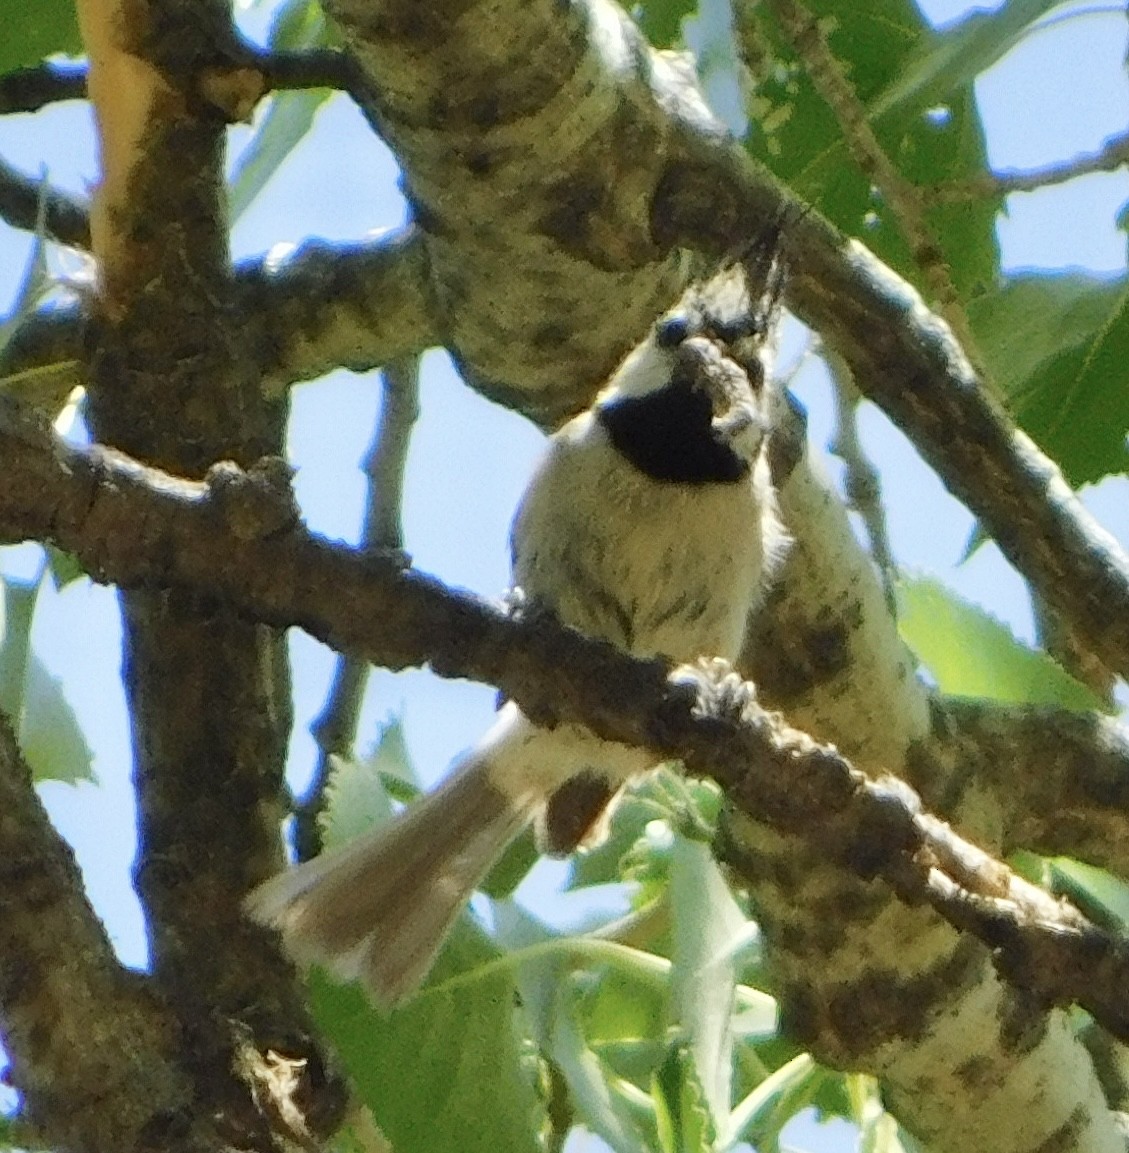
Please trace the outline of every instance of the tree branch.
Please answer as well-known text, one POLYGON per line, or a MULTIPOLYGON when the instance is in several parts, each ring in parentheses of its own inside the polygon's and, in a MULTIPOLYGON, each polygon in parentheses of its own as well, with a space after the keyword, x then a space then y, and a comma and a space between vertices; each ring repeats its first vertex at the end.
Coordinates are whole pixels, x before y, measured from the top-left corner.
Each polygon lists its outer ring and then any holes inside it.
MULTIPOLYGON (((139 836, 134 882, 146 913, 153 978, 181 1027, 177 1056, 192 1073, 200 1114, 215 1117, 234 1146, 269 1151, 283 1137, 320 1138, 337 1129, 348 1091, 320 1045, 290 965, 241 914, 245 892, 276 869, 280 855, 278 820, 292 705, 285 636, 186 591, 123 590, 123 681, 130 715, 139 836), (288 1074, 271 1059, 283 1046, 295 1060, 288 1074), (292 1108, 265 1109, 283 1093, 292 1108), (285 1120, 296 1114, 304 1132, 285 1120)), ((243 333, 232 326, 233 288, 223 168, 225 122, 200 98, 206 60, 234 37, 228 0, 155 0, 138 8, 123 0, 78 0, 79 23, 90 62, 88 89, 96 114, 101 176, 92 207, 90 230, 100 278, 89 303, 92 325, 85 358, 89 424, 95 436, 182 475, 199 476, 214 460, 229 457, 249 462, 282 449, 287 405, 264 397, 243 333)), ((239 84, 212 95, 240 100, 239 84)))
POLYGON ((1069 855, 1129 877, 1129 737, 1118 720, 1099 714, 944 697, 935 703, 930 738, 914 745, 907 759, 907 777, 934 808, 943 805, 946 815, 966 828, 975 828, 977 811, 982 812, 984 792, 1007 801, 994 809, 989 819, 998 826, 996 845, 1001 856, 1025 848, 1048 856, 1069 855))
POLYGON ((362 373, 447 342, 442 314, 434 296, 427 243, 420 229, 409 225, 348 246, 311 239, 292 249, 271 253, 264 261, 241 264, 236 277, 236 326, 246 343, 267 396, 284 395, 295 382, 314 379, 342 366, 362 373))
POLYGON ((47 185, 46 179, 34 180, 0 159, 0 218, 15 228, 34 233, 39 226, 41 206, 47 235, 65 245, 85 249, 90 247, 89 215, 86 206, 62 192, 47 185))
POLYGON ((1027 171, 1008 169, 992 173, 985 173, 974 179, 940 184, 932 193, 944 202, 958 202, 1001 195, 1034 191, 1097 172, 1113 172, 1129 164, 1129 131, 1109 136, 1096 152, 1079 155, 1070 160, 1027 171))
POLYGON ((797 202, 773 177, 735 149, 722 153, 712 141, 687 135, 684 163, 671 165, 654 202, 654 226, 660 237, 718 253, 726 251, 764 219, 786 220, 782 243, 791 273, 785 290, 787 304, 849 364, 857 386, 908 436, 952 493, 974 512, 1005 555, 1045 599, 1075 626, 1079 635, 1110 668, 1129 676, 1129 556, 1081 505, 1054 464, 1015 426, 986 390, 944 322, 926 308, 917 292, 857 242, 846 238, 820 216, 797 202))
POLYGON ((103 1153, 166 1143, 177 1150, 222 1148, 194 1111, 192 1085, 167 1053, 167 1035, 174 1024, 140 978, 123 971, 100 922, 86 900, 80 874, 71 851, 52 826, 32 785, 31 771, 21 757, 9 721, 0 714, 0 880, 4 909, 0 922, 0 1018, 14 1084, 22 1094, 24 1119, 35 1134, 29 1145, 103 1153))
MULTIPOLYGON (((427 250, 420 230, 409 226, 348 245, 309 239, 297 246, 281 246, 262 259, 244 262, 236 269, 231 322, 267 398, 283 398, 294 383, 315 379, 341 367, 362 373, 444 342, 442 319, 433 297, 427 250)), ((0 374, 9 375, 82 358, 86 320, 82 302, 42 307, 20 326, 0 356, 0 374)))
POLYGON ((0 75, 0 115, 34 112, 52 103, 85 98, 87 70, 85 64, 61 64, 45 61, 38 65, 19 69, 0 75))
MULTIPOLYGON (((395 552, 403 548, 402 513, 403 483, 412 431, 419 414, 419 362, 415 360, 391 364, 384 372, 381 410, 376 434, 364 463, 368 481, 367 498, 360 547, 364 550, 395 552)), ((319 852, 321 843, 317 820, 324 807, 325 793, 334 757, 347 756, 352 752, 369 668, 366 662, 351 654, 340 654, 325 705, 310 727, 320 753, 311 784, 295 808, 295 849, 299 861, 308 860, 319 852)))
POLYGON ((834 114, 853 159, 882 194, 906 240, 930 292, 970 358, 979 366, 984 362, 976 349, 969 323, 936 238, 925 218, 922 193, 912 185, 889 159, 867 117, 866 110, 832 50, 821 22, 798 0, 771 0, 769 7, 783 33, 804 66, 816 90, 834 114))
POLYGON ((669 671, 661 661, 636 659, 543 618, 516 621, 477 597, 448 590, 433 578, 404 568, 399 554, 370 555, 327 543, 303 529, 277 461, 245 474, 230 462, 213 467, 204 483, 179 480, 106 449, 66 446, 44 426, 0 403, 0 448, 8 465, 8 485, 0 497, 0 520, 9 539, 44 538, 74 553, 95 577, 129 587, 192 589, 276 625, 299 625, 319 639, 393 669, 426 663, 442 676, 469 677, 495 684, 540 722, 581 721, 602 737, 650 748, 720 782, 736 807, 781 832, 818 842, 822 854, 862 878, 882 877, 904 901, 929 904, 962 927, 1015 950, 1006 961, 1026 974, 1032 949, 1053 960, 1052 975, 1032 990, 1043 1004, 1079 1002, 1120 1036, 1129 1038, 1129 1020, 1120 993, 1129 977, 1129 955, 1118 941, 1023 882, 922 812, 912 789, 891 779, 869 781, 832 747, 819 744, 757 705, 750 687, 713 667, 669 671), (1084 975, 1076 967, 1082 956, 1090 960, 1084 975))

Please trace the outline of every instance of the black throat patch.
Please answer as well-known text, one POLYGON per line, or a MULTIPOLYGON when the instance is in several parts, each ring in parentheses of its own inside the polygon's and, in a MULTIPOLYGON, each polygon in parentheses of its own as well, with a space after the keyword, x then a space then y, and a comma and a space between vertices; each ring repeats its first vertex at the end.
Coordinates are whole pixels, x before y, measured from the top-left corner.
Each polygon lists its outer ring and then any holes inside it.
POLYGON ((712 424, 713 412, 710 400, 704 393, 676 379, 663 388, 641 396, 619 397, 597 407, 595 415, 607 431, 615 448, 634 466, 653 480, 694 485, 739 482, 748 475, 749 466, 716 431, 712 424))

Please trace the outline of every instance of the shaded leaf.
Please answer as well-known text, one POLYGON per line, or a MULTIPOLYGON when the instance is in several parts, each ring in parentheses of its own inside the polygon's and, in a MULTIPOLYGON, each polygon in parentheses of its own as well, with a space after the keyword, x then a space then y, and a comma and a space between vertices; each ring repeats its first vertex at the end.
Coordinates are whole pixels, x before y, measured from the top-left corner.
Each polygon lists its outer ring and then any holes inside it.
POLYGON ((57 591, 65 588, 76 580, 85 576, 85 572, 73 554, 61 550, 49 544, 44 546, 47 558, 48 567, 57 591))
POLYGON ((1062 468, 1071 485, 1077 486, 1129 468, 1125 440, 1129 419, 1129 281, 1074 273, 1014 277, 1003 287, 981 298, 969 310, 990 373, 1004 392, 1020 425, 1062 468))
POLYGON ((317 970, 309 978, 315 1017, 346 1064, 361 1099, 399 1153, 495 1153, 499 1149, 535 1152, 536 1099, 514 1026, 515 987, 508 967, 495 964, 500 954, 470 918, 464 916, 444 948, 429 983, 412 1001, 385 1018, 371 1007, 356 986, 336 986, 317 970))
POLYGON ((702 1084, 688 1043, 681 1037, 669 1044, 666 1054, 653 1078, 652 1095, 655 1102, 659 1143, 662 1153, 710 1153, 714 1145, 715 1129, 702 1084))
POLYGON ((18 68, 36 65, 45 57, 59 53, 77 55, 82 49, 74 3, 70 0, 35 0, 34 4, 23 0, 0 0, 0 29, 4 30, 0 38, 0 72, 8 72, 18 68))
POLYGON ((698 9, 698 0, 642 0, 636 5, 635 12, 637 22, 651 44, 657 47, 666 48, 678 43, 681 39, 682 22, 685 17, 695 14, 698 9))

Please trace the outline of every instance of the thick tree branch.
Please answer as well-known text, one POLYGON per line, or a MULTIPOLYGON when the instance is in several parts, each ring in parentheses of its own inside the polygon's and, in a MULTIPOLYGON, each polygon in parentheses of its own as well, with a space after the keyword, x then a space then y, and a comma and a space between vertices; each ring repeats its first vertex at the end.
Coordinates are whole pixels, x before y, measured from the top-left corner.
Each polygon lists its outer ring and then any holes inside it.
POLYGON ((342 366, 362 373, 447 342, 440 312, 435 301, 428 254, 422 233, 410 225, 349 246, 311 240, 294 248, 271 253, 264 261, 240 265, 236 275, 235 328, 246 342, 266 394, 283 395, 294 382, 314 379, 342 366))
POLYGON ((844 357, 859 387, 891 416, 1045 599, 1069 618, 1110 667, 1129 674, 1129 559, 1073 499, 1057 471, 992 403, 947 328, 925 308, 919 296, 861 247, 796 202, 739 148, 708 115, 690 78, 646 46, 615 4, 592 0, 563 9, 547 0, 506 6, 507 21, 499 22, 496 9, 441 5, 420 24, 419 8, 396 1, 330 0, 326 8, 342 23, 381 102, 382 133, 400 157, 444 313, 447 345, 473 385, 547 422, 588 402, 615 362, 674 294, 682 272, 673 250, 679 246, 719 254, 755 235, 767 220, 786 220, 784 245, 792 271, 787 303, 844 357), (529 327, 528 300, 537 299, 542 317, 569 317, 569 325, 529 327), (574 333, 583 334, 583 353, 574 356, 574 333), (588 126, 583 141, 571 135, 579 122, 588 126), (483 222, 500 218, 505 227, 492 231, 483 222))
MULTIPOLYGON (((194 1079, 197 1109, 221 1123, 233 1146, 270 1151, 284 1138, 308 1140, 334 1131, 344 1110, 346 1089, 314 1037, 307 1009, 288 965, 240 912, 244 894, 278 866, 281 785, 292 709, 284 636, 183 589, 169 592, 137 587, 122 591, 123 678, 130 715, 140 834, 134 880, 146 914, 154 981, 182 1027, 177 1056, 194 1079), (271 1053, 284 1050, 294 1056, 293 1076, 280 1076, 271 1053), (281 1091, 295 1108, 262 1108, 281 1091)), ((231 326, 233 297, 223 166, 225 122, 199 95, 215 48, 232 40, 231 9, 226 0, 206 0, 187 6, 168 0, 137 4, 80 0, 77 13, 90 62, 88 86, 98 129, 100 180, 92 205, 91 235, 100 275, 91 303, 87 368, 88 419, 96 437, 184 475, 200 475, 215 459, 255 460, 282 447, 287 406, 265 398, 243 334, 231 326)), ((211 96, 239 101, 243 89, 220 85, 211 96)))
POLYGON ((0 918, 0 1024, 14 1082, 23 1096, 24 1121, 31 1127, 28 1145, 97 1153, 165 1146, 177 1150, 222 1148, 214 1135, 208 1140, 193 1107, 193 1087, 168 1053, 168 1039, 176 1026, 158 1000, 145 990, 142 978, 122 970, 102 926, 84 896, 81 876, 71 851, 49 822, 7 719, 0 714, 0 889, 3 893, 3 914, 0 918))
POLYGON ((602 737, 645 746, 721 783, 738 809, 784 833, 817 841, 823 856, 863 878, 882 877, 905 902, 926 903, 996 946, 1006 940, 1009 962, 1026 974, 1033 950, 1055 962, 1035 992, 1040 1004, 1079 1002, 1115 1032, 1129 1039, 1129 1017, 1121 1005, 1129 958, 1122 944, 1025 883, 921 811, 915 793, 895 780, 870 782, 831 746, 820 745, 757 705, 747 685, 712 668, 678 670, 671 679, 663 662, 636 660, 606 644, 589 640, 545 618, 516 621, 481 599, 446 589, 433 578, 405 569, 399 554, 369 555, 325 542, 303 529, 277 461, 246 474, 230 463, 213 467, 204 483, 179 480, 104 449, 67 446, 5 404, 0 435, 9 481, 0 499, 0 522, 10 540, 32 535, 72 551, 95 577, 129 587, 190 588, 277 625, 298 625, 325 642, 394 669, 427 663, 442 676, 470 677, 495 684, 544 723, 580 720, 602 737), (1091 961, 1083 975, 1076 966, 1083 956, 1091 961))
POLYGON ((1008 802, 994 808, 988 819, 997 826, 995 847, 1001 856, 1024 848, 1050 856, 1069 855, 1129 877, 1129 736, 1117 720, 1097 714, 1027 706, 1005 706, 991 702, 944 698, 935 703, 930 738, 911 747, 906 766, 907 777, 935 810, 939 808, 966 829, 975 828, 985 792, 1008 802))
MULTIPOLYGON (((283 398, 294 383, 315 379, 341 367, 364 373, 446 341, 434 299, 426 248, 420 230, 409 226, 349 245, 310 239, 296 246, 280 246, 262 259, 243 262, 236 270, 230 312, 231 329, 237 333, 266 397, 283 398)), ((86 320, 81 302, 42 307, 18 329, 0 357, 0 373, 8 375, 82 358, 86 320)))

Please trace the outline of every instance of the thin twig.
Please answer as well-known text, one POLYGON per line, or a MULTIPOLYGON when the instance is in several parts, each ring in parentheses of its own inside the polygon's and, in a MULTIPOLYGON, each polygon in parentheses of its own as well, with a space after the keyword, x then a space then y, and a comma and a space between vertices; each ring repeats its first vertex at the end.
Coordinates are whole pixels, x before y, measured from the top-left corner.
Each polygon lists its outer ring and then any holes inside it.
MULTIPOLYGON (((411 434, 419 413, 419 360, 413 357, 388 365, 383 372, 382 404, 377 428, 363 467, 368 479, 367 503, 361 536, 361 549, 397 551, 403 548, 402 509, 403 485, 411 434)), ((320 849, 319 817, 325 806, 325 792, 334 758, 348 756, 353 748, 370 665, 358 657, 348 654, 339 656, 324 707, 309 727, 319 750, 312 782, 294 807, 295 823, 294 838, 297 860, 310 860, 320 849)))
POLYGON ((845 470, 845 493, 849 506, 860 515, 866 530, 871 555, 880 574, 886 604, 892 615, 896 615, 896 599, 894 588, 897 567, 890 544, 882 498, 880 474, 867 455, 859 437, 857 418, 861 396, 844 361, 832 352, 824 356, 830 372, 836 409, 836 428, 829 446, 831 452, 843 462, 845 470))
POLYGON ((998 172, 984 173, 968 180, 940 184, 935 187, 934 194, 941 202, 950 203, 1032 191, 1066 182, 1078 177, 1100 172, 1113 172, 1129 164, 1129 130, 1107 137, 1097 152, 1081 154, 1069 160, 1030 170, 1006 169, 998 172))
MULTIPOLYGON (((359 105, 366 102, 364 81, 350 54, 336 48, 320 48, 294 52, 267 50, 241 43, 222 64, 203 70, 214 81, 218 76, 236 69, 250 69, 259 74, 258 92, 261 97, 273 91, 326 88, 348 93, 359 105)), ((87 67, 85 63, 61 64, 45 61, 39 65, 0 74, 0 115, 35 112, 54 103, 87 98, 87 67)))

